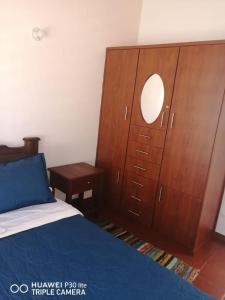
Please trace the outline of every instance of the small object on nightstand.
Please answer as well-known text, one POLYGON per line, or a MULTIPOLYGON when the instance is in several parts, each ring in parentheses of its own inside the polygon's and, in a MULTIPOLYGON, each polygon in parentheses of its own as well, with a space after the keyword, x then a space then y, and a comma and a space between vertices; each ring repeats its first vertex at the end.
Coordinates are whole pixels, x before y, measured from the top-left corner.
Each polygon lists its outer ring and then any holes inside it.
POLYGON ((102 200, 103 178, 104 172, 103 170, 82 162, 83 163, 78 163, 72 164, 49 168, 50 176, 50 185, 53 189, 58 189, 66 194, 66 203, 72 204, 82 212, 85 216, 90 217, 96 214, 99 210, 100 204, 102 200), (92 189, 92 198, 84 199, 84 192, 92 189), (80 196, 76 199, 73 199, 73 195, 77 194, 80 196))

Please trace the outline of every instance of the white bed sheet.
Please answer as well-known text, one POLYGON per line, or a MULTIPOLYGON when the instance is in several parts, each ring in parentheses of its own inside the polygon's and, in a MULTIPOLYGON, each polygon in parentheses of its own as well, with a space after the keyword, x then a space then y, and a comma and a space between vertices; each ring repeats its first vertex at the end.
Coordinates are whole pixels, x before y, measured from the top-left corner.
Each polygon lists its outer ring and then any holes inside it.
POLYGON ((73 216, 78 214, 83 215, 80 211, 68 204, 61 200, 57 199, 57 201, 53 203, 43 204, 26 207, 12 211, 0 214, 0 238, 8 236, 30 229, 59 220, 65 218, 73 216))

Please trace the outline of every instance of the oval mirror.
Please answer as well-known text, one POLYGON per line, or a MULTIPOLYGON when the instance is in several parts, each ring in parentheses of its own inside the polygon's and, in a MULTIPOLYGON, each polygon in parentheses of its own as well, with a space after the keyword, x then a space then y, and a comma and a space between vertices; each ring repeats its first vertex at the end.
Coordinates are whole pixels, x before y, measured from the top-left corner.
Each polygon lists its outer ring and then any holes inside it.
POLYGON ((164 86, 163 82, 161 78, 158 74, 152 74, 154 75, 150 76, 148 80, 146 81, 142 91, 141 98, 141 109, 142 115, 145 121, 149 124, 153 123, 158 117, 160 113, 163 106, 164 98, 164 86))

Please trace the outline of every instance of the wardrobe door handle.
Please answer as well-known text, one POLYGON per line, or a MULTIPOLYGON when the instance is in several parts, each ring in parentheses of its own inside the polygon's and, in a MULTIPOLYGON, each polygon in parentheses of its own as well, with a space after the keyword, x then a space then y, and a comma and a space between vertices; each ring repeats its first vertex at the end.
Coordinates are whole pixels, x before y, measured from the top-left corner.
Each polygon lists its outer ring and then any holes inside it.
POLYGON ((161 119, 160 126, 163 127, 164 115, 164 110, 162 113, 161 119))
POLYGON ((128 108, 129 107, 125 106, 125 109, 124 118, 126 122, 127 120, 128 108))
POLYGON ((174 122, 175 113, 176 112, 173 112, 171 120, 171 125, 170 126, 172 130, 174 122))
POLYGON ((162 194, 163 186, 161 186, 159 191, 159 195, 158 202, 162 202, 161 201, 162 194))
POLYGON ((120 180, 120 171, 118 169, 117 174, 117 186, 119 184, 120 180))

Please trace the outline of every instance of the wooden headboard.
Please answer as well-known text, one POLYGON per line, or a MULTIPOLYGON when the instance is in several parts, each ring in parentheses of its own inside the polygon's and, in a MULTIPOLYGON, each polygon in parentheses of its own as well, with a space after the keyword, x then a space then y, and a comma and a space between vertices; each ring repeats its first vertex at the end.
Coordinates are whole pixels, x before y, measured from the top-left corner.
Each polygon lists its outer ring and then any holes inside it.
POLYGON ((11 161, 25 157, 32 155, 34 155, 38 153, 38 145, 40 138, 36 137, 26 137, 28 138, 23 138, 24 142, 24 146, 20 147, 9 147, 5 145, 0 145, 0 162, 7 162, 11 161))

